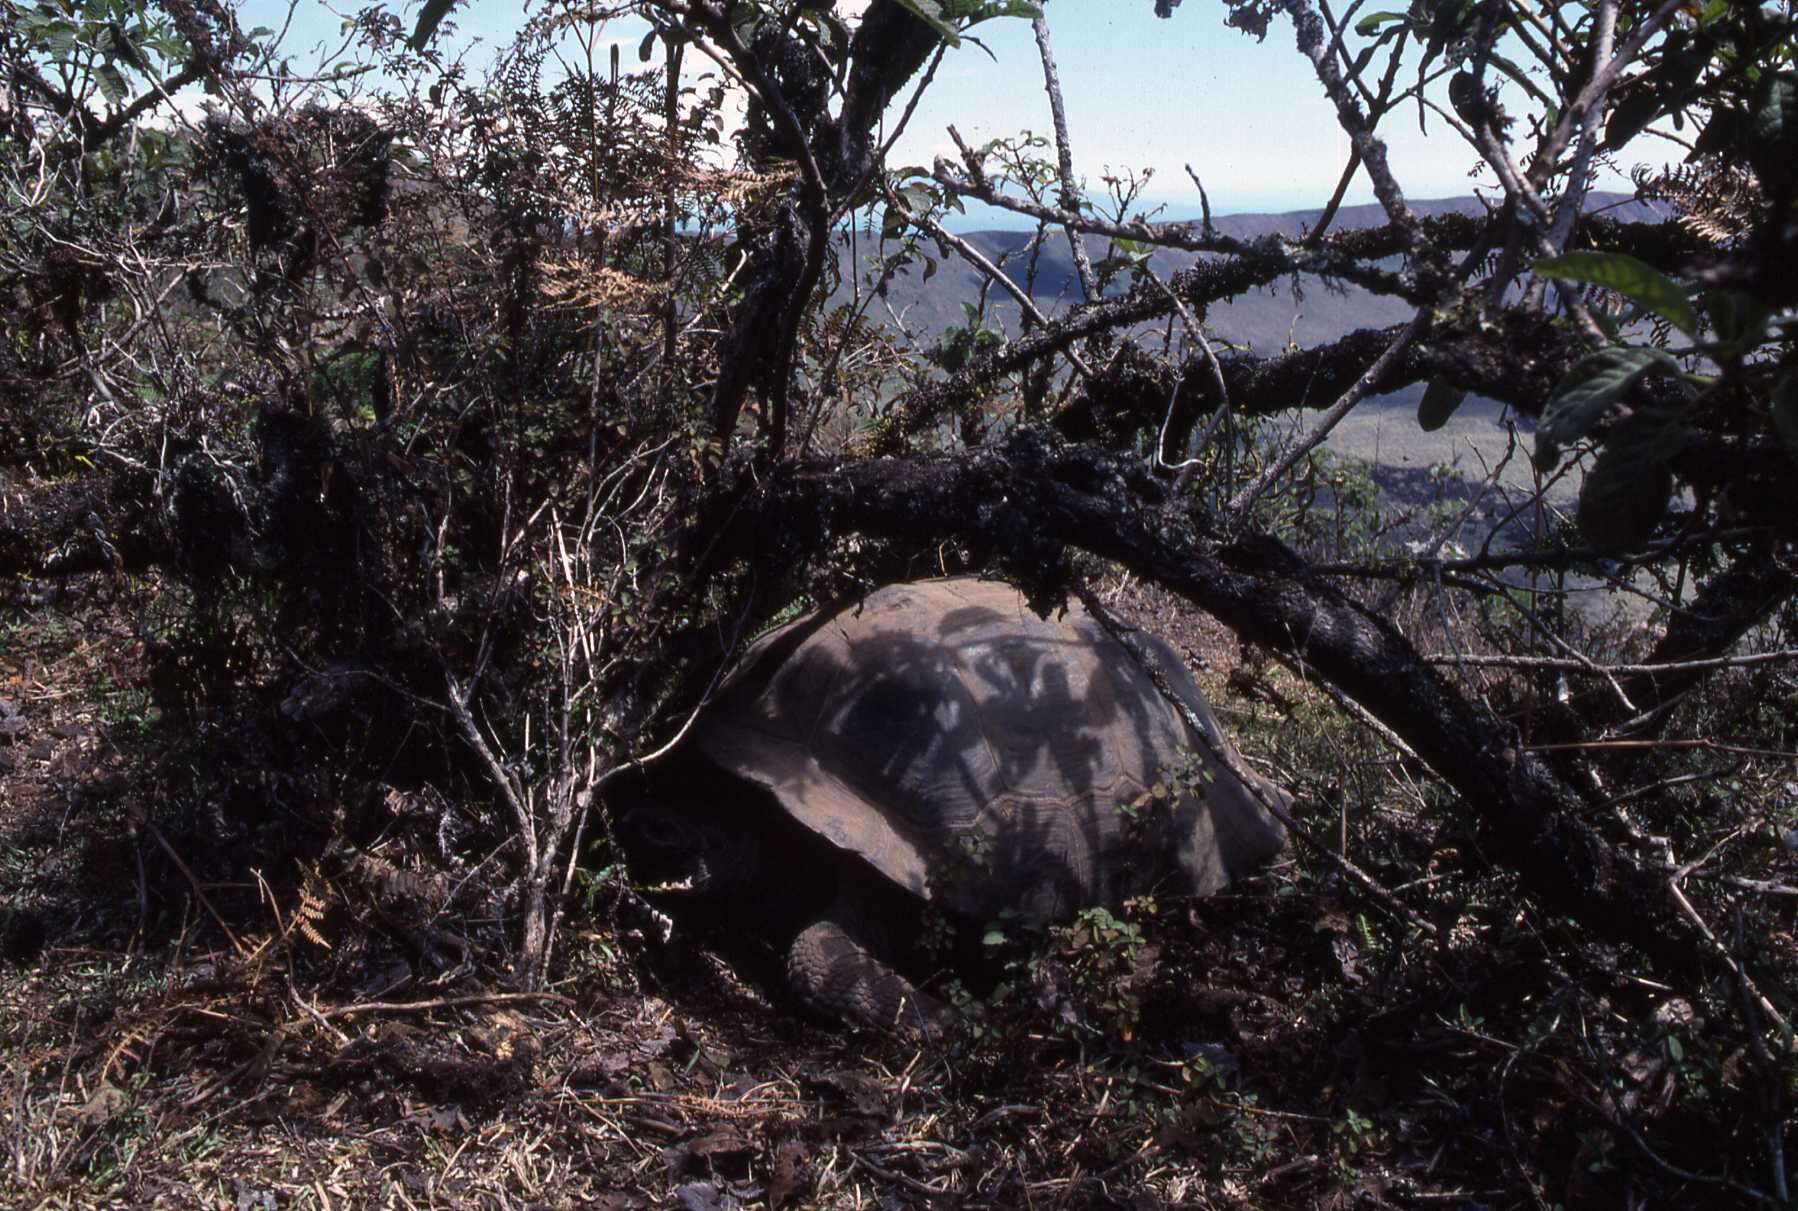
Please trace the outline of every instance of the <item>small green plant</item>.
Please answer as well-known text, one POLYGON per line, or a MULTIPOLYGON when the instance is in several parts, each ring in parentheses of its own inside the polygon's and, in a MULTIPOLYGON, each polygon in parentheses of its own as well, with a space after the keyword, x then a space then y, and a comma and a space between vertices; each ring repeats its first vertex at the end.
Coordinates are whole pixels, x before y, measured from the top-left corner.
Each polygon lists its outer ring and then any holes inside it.
POLYGON ((1332 1173, 1338 1183, 1345 1186, 1354 1181, 1360 1174, 1356 1162, 1377 1144, 1377 1132, 1373 1121, 1352 1108, 1345 1108, 1342 1118, 1331 1124, 1332 1162, 1332 1173))
MULTIPOLYGON (((1125 1041, 1133 1038, 1140 1020, 1143 979, 1138 965, 1145 944, 1141 926, 1100 906, 1082 911, 1070 925, 1052 930, 1056 956, 1065 964, 1071 992, 1087 1019, 1096 1021, 1106 1031, 1125 1041)), ((1127 901, 1125 911, 1151 914, 1156 910, 1152 899, 1127 901)))

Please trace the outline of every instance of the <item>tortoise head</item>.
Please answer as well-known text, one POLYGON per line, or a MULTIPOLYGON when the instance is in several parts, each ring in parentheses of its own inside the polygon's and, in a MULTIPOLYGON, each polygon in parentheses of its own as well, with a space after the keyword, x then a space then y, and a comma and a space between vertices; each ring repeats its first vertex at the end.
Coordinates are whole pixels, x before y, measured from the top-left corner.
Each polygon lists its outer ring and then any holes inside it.
POLYGON ((735 827, 708 804, 692 804, 676 800, 628 804, 614 819, 616 834, 634 878, 648 891, 723 897, 743 890, 762 877, 762 848, 751 829, 735 827))

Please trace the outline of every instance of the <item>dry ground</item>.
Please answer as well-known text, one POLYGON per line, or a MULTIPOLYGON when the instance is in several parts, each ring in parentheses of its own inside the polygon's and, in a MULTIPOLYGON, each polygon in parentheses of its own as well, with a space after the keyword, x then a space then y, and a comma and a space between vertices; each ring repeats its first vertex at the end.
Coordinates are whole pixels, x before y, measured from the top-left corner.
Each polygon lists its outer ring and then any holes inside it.
MULTIPOLYGON (((574 918, 554 985, 540 996, 511 992, 497 963, 470 954, 388 992, 387 951, 364 942, 382 923, 346 912, 326 879, 229 921, 213 916, 223 890, 187 868, 175 894, 143 884, 145 861, 169 846, 133 785, 165 745, 131 623, 154 585, 89 582, 57 598, 16 599, 0 647, 0 693, 20 720, 0 742, 0 892, 8 955, 0 971, 0 1205, 15 1207, 321 1208, 1478 1207, 1612 1205, 1639 1180, 1577 1110, 1586 1097, 1563 1036, 1544 1027, 1561 976, 1536 920, 1515 910, 1386 752, 1347 733, 1327 740, 1357 814, 1337 814, 1323 785, 1308 818, 1382 879, 1422 881, 1409 902, 1441 909, 1442 941, 1429 945, 1347 893, 1327 866, 1300 855, 1206 904, 1165 903, 1083 923, 1033 950, 1006 949, 1013 975, 996 1004, 970 1013, 963 1033, 922 1044, 814 1026, 704 953, 653 943, 612 900, 574 918)), ((1124 584, 1112 595, 1194 657, 1228 721, 1277 775, 1292 776, 1294 726, 1325 713, 1306 689, 1176 605, 1124 584)), ((1630 1090, 1651 1097, 1666 1068, 1646 1062, 1630 1090)))

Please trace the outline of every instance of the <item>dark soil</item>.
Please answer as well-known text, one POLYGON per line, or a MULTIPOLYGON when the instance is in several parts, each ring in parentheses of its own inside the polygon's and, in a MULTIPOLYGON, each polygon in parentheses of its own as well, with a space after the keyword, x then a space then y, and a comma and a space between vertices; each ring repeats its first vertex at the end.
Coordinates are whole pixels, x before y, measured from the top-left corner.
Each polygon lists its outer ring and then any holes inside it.
POLYGON ((1127 583, 1108 596, 1187 655, 1252 758, 1305 793, 1307 826, 1343 845, 1439 931, 1433 940, 1382 914, 1306 849, 1211 901, 1139 903, 1040 938, 993 939, 995 986, 953 1033, 919 1042, 808 1023, 750 964, 731 962, 627 892, 601 879, 565 925, 555 979, 543 993, 516 992, 502 961, 468 940, 489 925, 448 912, 425 928, 396 918, 394 885, 426 895, 429 872, 399 846, 365 855, 354 875, 312 857, 251 876, 261 887, 218 886, 178 851, 145 788, 171 785, 159 763, 192 738, 171 735, 151 705, 137 623, 156 585, 106 578, 37 599, 17 591, 0 653, 0 884, 6 960, 0 971, 0 1051, 7 1059, 0 1204, 25 1207, 1476 1207, 1722 1205, 1732 1192, 1677 1176, 1722 1170, 1715 1149, 1738 1146, 1701 1109, 1733 1105, 1743 1072, 1684 1068, 1653 1040, 1677 1037, 1695 1008, 1617 967, 1571 972, 1551 944, 1554 932, 1478 861, 1475 843, 1370 740, 1323 727, 1317 695, 1207 619, 1127 583), (1303 776, 1295 756, 1323 748, 1337 773, 1303 776))

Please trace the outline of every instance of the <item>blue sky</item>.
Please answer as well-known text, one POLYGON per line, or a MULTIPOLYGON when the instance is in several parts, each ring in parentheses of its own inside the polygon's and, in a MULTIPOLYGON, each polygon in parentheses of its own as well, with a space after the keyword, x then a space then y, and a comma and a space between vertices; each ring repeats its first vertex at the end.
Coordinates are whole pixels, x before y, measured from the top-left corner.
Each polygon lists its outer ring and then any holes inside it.
MULTIPOLYGON (((1223 5, 1189 1, 1169 21, 1155 18, 1152 0, 1054 0, 1046 9, 1069 117, 1077 170, 1096 190, 1108 168, 1154 169, 1149 196, 1178 218, 1197 214, 1198 196, 1182 166, 1198 170, 1216 213, 1309 208, 1323 204, 1346 160, 1349 150, 1306 60, 1295 50, 1290 25, 1277 20, 1262 44, 1222 24, 1223 5)), ((1047 134, 1051 128, 1039 60, 1028 20, 998 18, 972 31, 994 56, 969 42, 951 51, 898 149, 899 163, 928 163, 933 155, 953 152, 945 129, 951 122, 972 143, 1029 130, 1047 134)), ((1472 153, 1452 137, 1425 137, 1414 108, 1390 115, 1381 128, 1402 186, 1416 198, 1470 193, 1472 153)), ((454 11, 452 45, 468 49, 470 65, 484 65, 517 28, 524 10, 516 0, 467 0, 454 11)), ((300 68, 317 60, 308 48, 323 42, 339 46, 340 13, 318 0, 296 0, 288 43, 300 68)), ((276 0, 244 0, 239 12, 246 25, 282 26, 289 6, 276 0)), ((623 62, 634 65, 643 25, 619 19, 606 34, 624 45, 623 62)), ((1351 189, 1350 201, 1372 200, 1363 175, 1351 189)), ((402 10, 409 26, 417 6, 402 10)))

